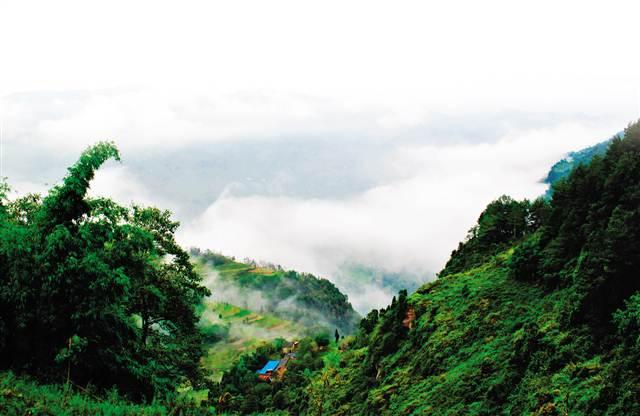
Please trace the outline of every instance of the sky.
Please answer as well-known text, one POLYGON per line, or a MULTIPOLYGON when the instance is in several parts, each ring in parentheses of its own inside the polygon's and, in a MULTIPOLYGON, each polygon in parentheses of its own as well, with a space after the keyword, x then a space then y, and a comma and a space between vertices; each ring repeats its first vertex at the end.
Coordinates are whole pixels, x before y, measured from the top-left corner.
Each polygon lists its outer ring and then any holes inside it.
POLYGON ((2 171, 18 194, 43 191, 61 179, 80 151, 99 140, 115 140, 124 162, 105 165, 92 186, 93 195, 109 195, 124 203, 135 201, 171 209, 182 224, 177 237, 184 243, 326 276, 347 291, 358 310, 385 305, 393 290, 371 282, 353 282, 344 270, 355 265, 408 276, 418 282, 432 279, 489 201, 503 194, 532 199, 544 192, 543 178, 551 165, 565 154, 606 139, 640 116, 640 55, 637 51, 637 18, 640 6, 631 1, 543 1, 527 4, 510 1, 393 2, 369 1, 100 2, 86 1, 43 2, 0 0, 0 121, 3 133, 2 171))

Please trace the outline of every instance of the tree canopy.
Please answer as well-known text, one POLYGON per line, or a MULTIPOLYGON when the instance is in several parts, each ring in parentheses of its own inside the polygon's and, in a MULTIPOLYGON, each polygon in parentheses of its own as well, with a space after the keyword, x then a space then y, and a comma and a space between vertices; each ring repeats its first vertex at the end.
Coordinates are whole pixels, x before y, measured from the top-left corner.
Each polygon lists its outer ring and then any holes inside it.
POLYGON ((32 374, 49 381, 64 381, 66 377, 78 385, 90 384, 104 388, 118 386, 133 398, 147 398, 173 390, 180 384, 197 383, 202 379, 198 361, 202 352, 195 306, 209 291, 200 284, 200 278, 194 271, 187 254, 176 243, 174 236, 178 223, 172 220, 169 212, 150 207, 124 207, 107 198, 87 198, 87 191, 97 169, 110 159, 119 160, 119 152, 113 143, 103 142, 88 148, 68 171, 67 176, 44 197, 29 195, 10 202, 7 198, 7 185, 0 187, 0 367, 32 374))

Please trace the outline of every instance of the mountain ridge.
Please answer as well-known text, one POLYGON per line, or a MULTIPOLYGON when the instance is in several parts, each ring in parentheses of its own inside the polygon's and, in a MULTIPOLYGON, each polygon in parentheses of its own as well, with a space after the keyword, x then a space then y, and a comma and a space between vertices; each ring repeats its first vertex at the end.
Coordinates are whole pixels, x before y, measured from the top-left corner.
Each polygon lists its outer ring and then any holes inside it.
POLYGON ((626 127, 624 138, 613 138, 604 156, 592 158, 588 164, 578 164, 563 180, 554 182, 552 200, 517 201, 505 196, 491 203, 435 281, 426 284, 410 295, 402 290, 386 308, 371 311, 361 322, 357 335, 340 342, 338 355, 317 369, 311 360, 302 364, 309 377, 264 385, 240 382, 244 367, 235 366, 231 376, 210 390, 214 395, 232 392, 224 407, 228 412, 278 414, 385 415, 408 414, 461 415, 525 414, 540 415, 640 415, 640 373, 636 364, 640 357, 640 243, 640 123, 626 127))

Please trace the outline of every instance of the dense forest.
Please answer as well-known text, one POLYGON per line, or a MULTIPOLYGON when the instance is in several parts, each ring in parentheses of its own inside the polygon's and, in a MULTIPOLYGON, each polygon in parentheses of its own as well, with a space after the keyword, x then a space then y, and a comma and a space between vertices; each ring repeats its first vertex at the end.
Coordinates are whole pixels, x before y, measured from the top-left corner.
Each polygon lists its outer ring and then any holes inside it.
MULTIPOLYGON (((313 334, 294 340, 277 339, 239 357, 218 381, 207 378, 202 362, 202 336, 197 317, 208 291, 186 253, 176 244, 173 235, 177 225, 166 212, 150 208, 122 207, 106 199, 87 199, 86 190, 95 170, 109 158, 119 158, 115 147, 105 142, 86 151, 64 180, 44 198, 30 196, 9 202, 4 188, 0 216, 0 354, 1 376, 0 412, 56 414, 64 411, 111 414, 224 414, 394 415, 401 414, 467 415, 523 414, 544 415, 640 415, 640 214, 640 124, 635 123, 607 144, 606 152, 578 165, 554 183, 551 197, 519 202, 505 195, 490 203, 434 281, 412 292, 400 291, 387 307, 369 312, 359 323, 353 334, 313 334), (282 375, 263 381, 257 374, 268 362, 288 362, 282 375), (179 392, 206 392, 198 401, 179 392)), ((246 269, 232 278, 255 290, 289 281, 311 291, 321 282, 306 286, 304 276, 277 270, 255 280, 246 269)), ((232 263, 211 253, 205 261, 219 268, 232 263)))
MULTIPOLYGON (((612 140, 612 138, 581 150, 571 152, 564 158, 553 165, 544 180, 544 183, 552 185, 568 176, 578 165, 587 164, 596 156, 603 156, 606 152, 612 140)), ((545 195, 546 198, 550 198, 555 187, 550 186, 545 195)), ((617 136, 623 135, 622 131, 617 136)))

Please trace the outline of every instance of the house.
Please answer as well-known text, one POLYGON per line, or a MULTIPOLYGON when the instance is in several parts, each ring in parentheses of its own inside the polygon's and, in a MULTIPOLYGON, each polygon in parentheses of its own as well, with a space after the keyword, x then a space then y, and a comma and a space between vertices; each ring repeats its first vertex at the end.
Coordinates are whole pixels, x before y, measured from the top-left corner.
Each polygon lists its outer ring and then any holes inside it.
POLYGON ((271 381, 274 372, 278 367, 281 361, 277 360, 271 360, 266 363, 264 367, 256 372, 258 374, 258 378, 263 381, 271 381))
POLYGON ((263 368, 257 371, 258 377, 261 381, 265 381, 270 382, 275 379, 282 380, 287 369, 287 366, 292 359, 293 361, 296 357, 296 353, 285 353, 283 358, 280 360, 271 360, 267 362, 263 368))

